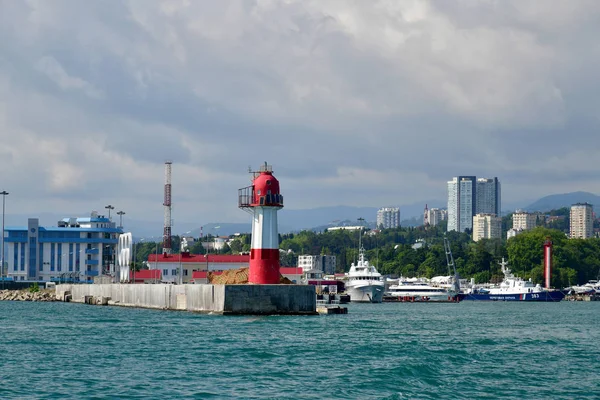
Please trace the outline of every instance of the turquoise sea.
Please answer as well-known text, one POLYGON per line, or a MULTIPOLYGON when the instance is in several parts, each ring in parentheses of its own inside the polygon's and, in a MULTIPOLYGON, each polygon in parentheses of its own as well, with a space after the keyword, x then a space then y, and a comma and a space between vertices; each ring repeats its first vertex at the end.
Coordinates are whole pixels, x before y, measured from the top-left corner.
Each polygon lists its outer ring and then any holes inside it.
POLYGON ((349 304, 349 315, 297 317, 287 316, 254 317, 250 316, 234 317, 177 312, 58 303, 0 302, 0 399, 42 399, 181 398, 324 399, 600 399, 600 302, 522 303, 463 302, 459 304, 349 304))

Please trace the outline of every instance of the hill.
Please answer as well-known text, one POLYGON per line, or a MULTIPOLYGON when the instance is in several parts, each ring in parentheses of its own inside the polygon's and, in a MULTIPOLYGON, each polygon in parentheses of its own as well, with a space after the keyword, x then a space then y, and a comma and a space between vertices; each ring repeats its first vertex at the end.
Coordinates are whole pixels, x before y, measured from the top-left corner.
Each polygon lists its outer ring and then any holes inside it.
POLYGON ((536 201, 525 208, 526 211, 541 211, 543 212, 564 207, 569 207, 574 204, 586 202, 592 204, 596 210, 600 205, 600 196, 587 192, 580 191, 578 192, 573 192, 561 194, 557 194, 546 196, 536 201))

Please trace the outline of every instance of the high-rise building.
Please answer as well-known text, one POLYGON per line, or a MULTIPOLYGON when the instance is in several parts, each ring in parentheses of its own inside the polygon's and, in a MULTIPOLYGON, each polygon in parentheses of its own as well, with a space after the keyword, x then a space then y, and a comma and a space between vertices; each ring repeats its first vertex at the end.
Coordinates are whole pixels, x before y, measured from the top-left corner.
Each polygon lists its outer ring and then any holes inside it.
POLYGON ((478 179, 474 176, 457 176, 448 182, 448 231, 454 230, 463 232, 467 229, 472 229, 473 217, 477 214, 492 214, 500 217, 501 203, 501 186, 497 177, 491 178, 480 178, 478 179))
POLYGON ((502 218, 497 216, 494 214, 485 214, 481 213, 477 214, 473 217, 473 240, 478 241, 481 239, 485 239, 500 238, 502 230, 502 218))
POLYGON ((570 213, 570 238, 582 238, 584 239, 592 237, 593 233, 593 209, 591 204, 585 203, 578 203, 571 206, 570 213))
POLYGON ((458 176, 448 182, 448 221, 447 230, 463 232, 467 229, 472 229, 472 219, 475 214, 476 206, 476 176, 458 176))
POLYGON ((497 177, 492 178, 478 178, 476 186, 476 214, 482 213, 489 214, 494 214, 497 216, 501 216, 501 186, 497 177))
POLYGON ((377 215, 377 228, 381 227, 385 229, 392 228, 398 228, 400 225, 400 209, 396 207, 385 207, 378 210, 377 215))

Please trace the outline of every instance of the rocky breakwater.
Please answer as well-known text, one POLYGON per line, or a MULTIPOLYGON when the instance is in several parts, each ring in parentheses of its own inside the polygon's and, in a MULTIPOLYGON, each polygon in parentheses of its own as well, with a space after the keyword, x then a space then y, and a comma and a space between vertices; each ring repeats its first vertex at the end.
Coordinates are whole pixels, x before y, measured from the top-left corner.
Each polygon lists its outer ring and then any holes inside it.
POLYGON ((33 292, 27 289, 23 290, 0 290, 0 301, 23 301, 44 302, 48 302, 57 301, 53 291, 49 291, 43 290, 33 292))

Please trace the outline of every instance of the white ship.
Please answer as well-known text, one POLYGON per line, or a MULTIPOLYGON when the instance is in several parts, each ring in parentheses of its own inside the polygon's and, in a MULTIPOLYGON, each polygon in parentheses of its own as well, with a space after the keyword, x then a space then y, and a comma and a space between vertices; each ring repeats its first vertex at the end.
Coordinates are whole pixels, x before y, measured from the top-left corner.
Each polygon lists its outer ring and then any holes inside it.
POLYGON ((352 263, 349 271, 346 275, 346 293, 350 295, 350 302, 362 302, 381 303, 383 300, 383 296, 385 285, 382 275, 376 269, 369 261, 365 259, 364 250, 361 243, 362 229, 359 234, 359 254, 357 264, 352 263))
POLYGON ((385 294, 388 301, 423 301, 440 302, 457 301, 456 296, 458 293, 451 289, 438 286, 433 286, 421 279, 403 279, 401 278, 397 285, 391 285, 385 294))
POLYGON ((572 286, 569 288, 564 289, 568 292, 571 292, 577 294, 600 294, 600 282, 597 281, 599 280, 590 280, 589 282, 583 285, 579 286, 572 286))

